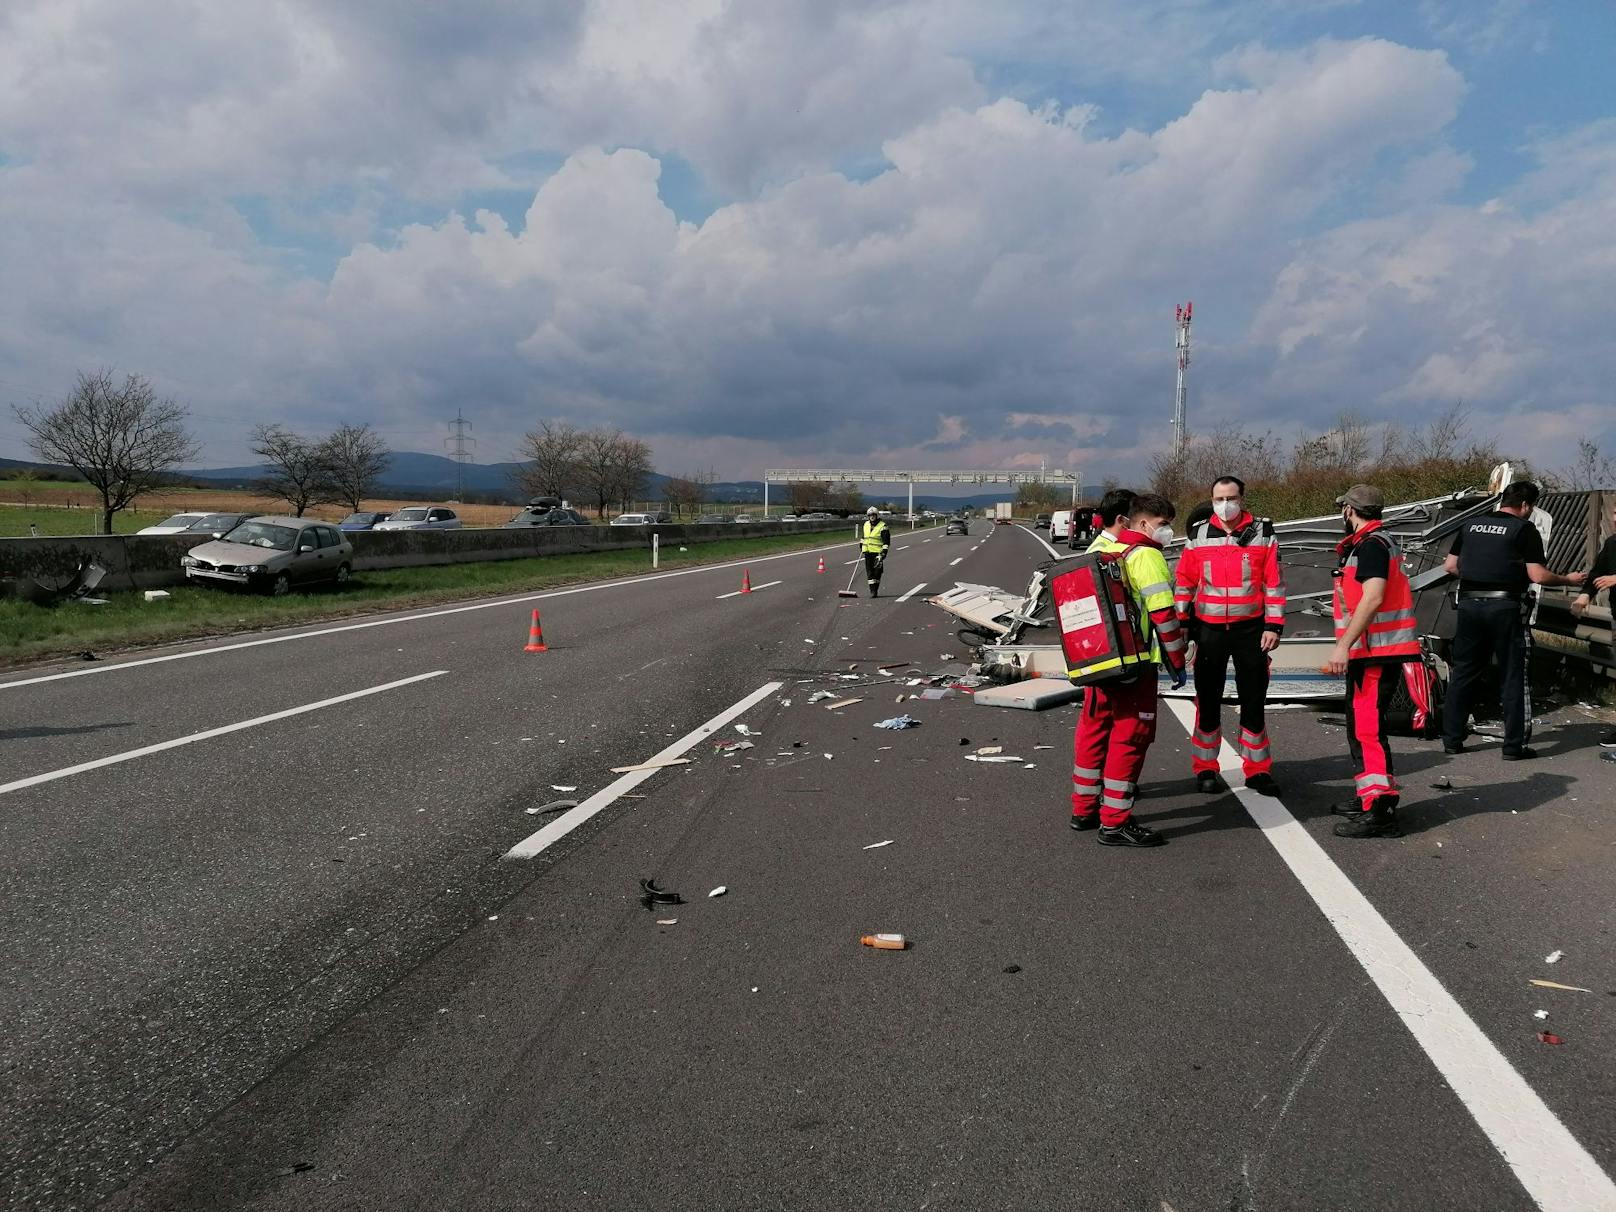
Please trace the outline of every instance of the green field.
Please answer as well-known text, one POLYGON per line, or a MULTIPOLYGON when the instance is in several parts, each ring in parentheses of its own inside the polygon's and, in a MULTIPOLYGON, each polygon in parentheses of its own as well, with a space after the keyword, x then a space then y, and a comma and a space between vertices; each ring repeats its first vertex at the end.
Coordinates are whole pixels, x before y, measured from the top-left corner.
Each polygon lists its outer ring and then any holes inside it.
MULTIPOLYGON (((275 598, 218 588, 184 585, 171 588, 168 600, 148 604, 138 592, 111 593, 105 606, 70 603, 47 607, 10 600, 0 602, 0 663, 11 665, 92 650, 98 653, 174 641, 301 624, 356 615, 558 587, 582 582, 651 573, 648 551, 637 550, 361 572, 344 588, 329 587, 275 598)), ((676 544, 662 548, 660 568, 666 570, 834 544, 842 537, 835 532, 702 543, 681 552, 676 544)))
MULTIPOLYGON (((71 509, 0 504, 0 537, 25 537, 30 535, 30 524, 36 526, 39 536, 77 536, 99 534, 99 511, 92 508, 71 509)), ((144 527, 157 524, 170 514, 165 511, 131 511, 114 514, 114 533, 130 534, 144 527)))

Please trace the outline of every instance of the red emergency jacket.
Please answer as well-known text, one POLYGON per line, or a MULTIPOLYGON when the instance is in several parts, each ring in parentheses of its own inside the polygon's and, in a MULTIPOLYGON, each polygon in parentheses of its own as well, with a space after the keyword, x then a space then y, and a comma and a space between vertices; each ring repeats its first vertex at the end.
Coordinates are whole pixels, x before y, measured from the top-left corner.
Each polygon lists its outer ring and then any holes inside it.
POLYGON ((1187 537, 1176 568, 1175 604, 1181 616, 1217 626, 1261 618, 1267 631, 1282 632, 1286 597, 1277 541, 1271 521, 1244 512, 1231 527, 1215 516, 1192 530, 1187 537))
POLYGON ((1389 550, 1389 567, 1385 596, 1370 625, 1349 651, 1349 659, 1393 657, 1418 657, 1421 652, 1411 583, 1403 569, 1401 552, 1392 538, 1381 530, 1381 521, 1372 521, 1342 541, 1337 548, 1340 564, 1335 575, 1334 610, 1336 639, 1342 637, 1363 596, 1363 586, 1357 578, 1358 550, 1363 544, 1373 542, 1384 544, 1389 550))

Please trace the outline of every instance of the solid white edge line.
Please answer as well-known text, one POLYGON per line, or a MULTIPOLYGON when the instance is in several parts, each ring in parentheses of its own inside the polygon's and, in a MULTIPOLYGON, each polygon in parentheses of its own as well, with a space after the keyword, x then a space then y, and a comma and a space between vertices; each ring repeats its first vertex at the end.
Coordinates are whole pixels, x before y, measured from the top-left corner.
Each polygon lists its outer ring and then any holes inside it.
POLYGON ((660 573, 623 578, 565 589, 491 599, 464 605, 405 615, 395 615, 353 623, 128 661, 4 682, 0 682, 0 691, 43 683, 108 673, 127 669, 293 641, 502 607, 684 576, 699 574, 830 550, 859 541, 855 539, 770 555, 660 573))
POLYGON ((8 793, 209 739, 344 703, 441 676, 449 671, 439 670, 399 680, 200 732, 6 783, 0 785, 0 794, 8 793))
MULTIPOLYGON (((606 787, 510 848, 503 857, 512 860, 533 858, 657 772, 653 769, 635 771, 622 775, 606 787)), ((680 756, 694 745, 784 686, 783 682, 768 682, 650 758, 645 762, 653 763, 680 756)))
POLYGON ((1058 559, 1062 558, 1060 552, 1034 531, 1021 524, 1016 524, 1016 528, 1023 531, 1029 535, 1046 549, 1052 558, 1058 559))
POLYGON ((923 582, 914 586, 908 591, 896 599, 899 603, 907 601, 915 594, 926 587, 927 582, 923 582))
MULTIPOLYGON (((1616 1185, 1386 920, 1277 798, 1266 797, 1238 786, 1229 780, 1241 803, 1415 1039, 1539 1208, 1547 1212, 1587 1212, 1592 1209, 1616 1209, 1616 1185)), ((1194 733, 1193 705, 1174 698, 1165 702, 1189 735, 1194 733)), ((1228 775, 1240 772, 1240 758, 1226 741, 1221 750, 1221 767, 1228 775)))

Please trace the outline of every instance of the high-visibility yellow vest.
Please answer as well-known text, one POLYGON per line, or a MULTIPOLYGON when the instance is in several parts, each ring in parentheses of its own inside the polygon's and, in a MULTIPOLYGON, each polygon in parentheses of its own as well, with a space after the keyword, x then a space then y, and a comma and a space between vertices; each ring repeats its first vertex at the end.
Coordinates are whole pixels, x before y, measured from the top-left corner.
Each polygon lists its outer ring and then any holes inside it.
POLYGON ((873 522, 867 521, 863 524, 861 547, 863 552, 880 554, 889 542, 887 522, 879 519, 873 522))

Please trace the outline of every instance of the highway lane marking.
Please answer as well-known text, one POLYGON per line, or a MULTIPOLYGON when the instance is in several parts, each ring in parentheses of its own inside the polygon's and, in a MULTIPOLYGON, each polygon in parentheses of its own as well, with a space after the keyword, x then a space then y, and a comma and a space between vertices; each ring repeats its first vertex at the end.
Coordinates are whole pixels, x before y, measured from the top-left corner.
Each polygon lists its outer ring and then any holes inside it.
MULTIPOLYGON (((642 769, 622 775, 606 787, 510 848, 503 857, 510 860, 533 858, 656 773, 657 769, 642 769)), ((783 688, 784 682, 766 683, 647 760, 648 764, 678 757, 760 702, 783 688)))
POLYGON ((0 795, 169 750, 363 698, 442 676, 449 671, 441 670, 422 674, 219 727, 17 780, 0 785, 0 795))
POLYGON ((899 603, 907 601, 917 593, 926 587, 925 582, 916 585, 896 599, 899 603))
POLYGON ((1018 523, 1016 528, 1021 530, 1030 535, 1033 539, 1041 544, 1054 559, 1061 559, 1061 553, 1034 531, 1018 523))
POLYGON ((957 566, 966 557, 962 556, 956 558, 950 562, 950 567, 957 566))
MULTIPOLYGON (((769 582, 763 583, 756 585, 750 587, 750 592, 756 592, 782 583, 781 579, 769 582)), ((736 590, 728 593, 717 595, 715 600, 721 600, 739 595, 748 591, 736 590)))
MULTIPOLYGON (((1240 758, 1226 741, 1221 750, 1221 766, 1241 803, 1399 1017, 1539 1208, 1547 1212, 1573 1212, 1595 1208, 1616 1208, 1616 1185, 1385 919, 1279 800, 1241 788, 1232 777, 1240 772, 1240 758)), ((1188 701, 1165 700, 1187 733, 1193 735, 1194 709, 1188 701)))
POLYGON ((499 598, 414 614, 394 616, 193 650, 4 682, 0 682, 0 691, 49 682, 102 674, 139 667, 389 625, 406 623, 632 585, 716 571, 831 550, 848 544, 847 539, 822 546, 668 572, 624 578, 566 589, 499 598))

